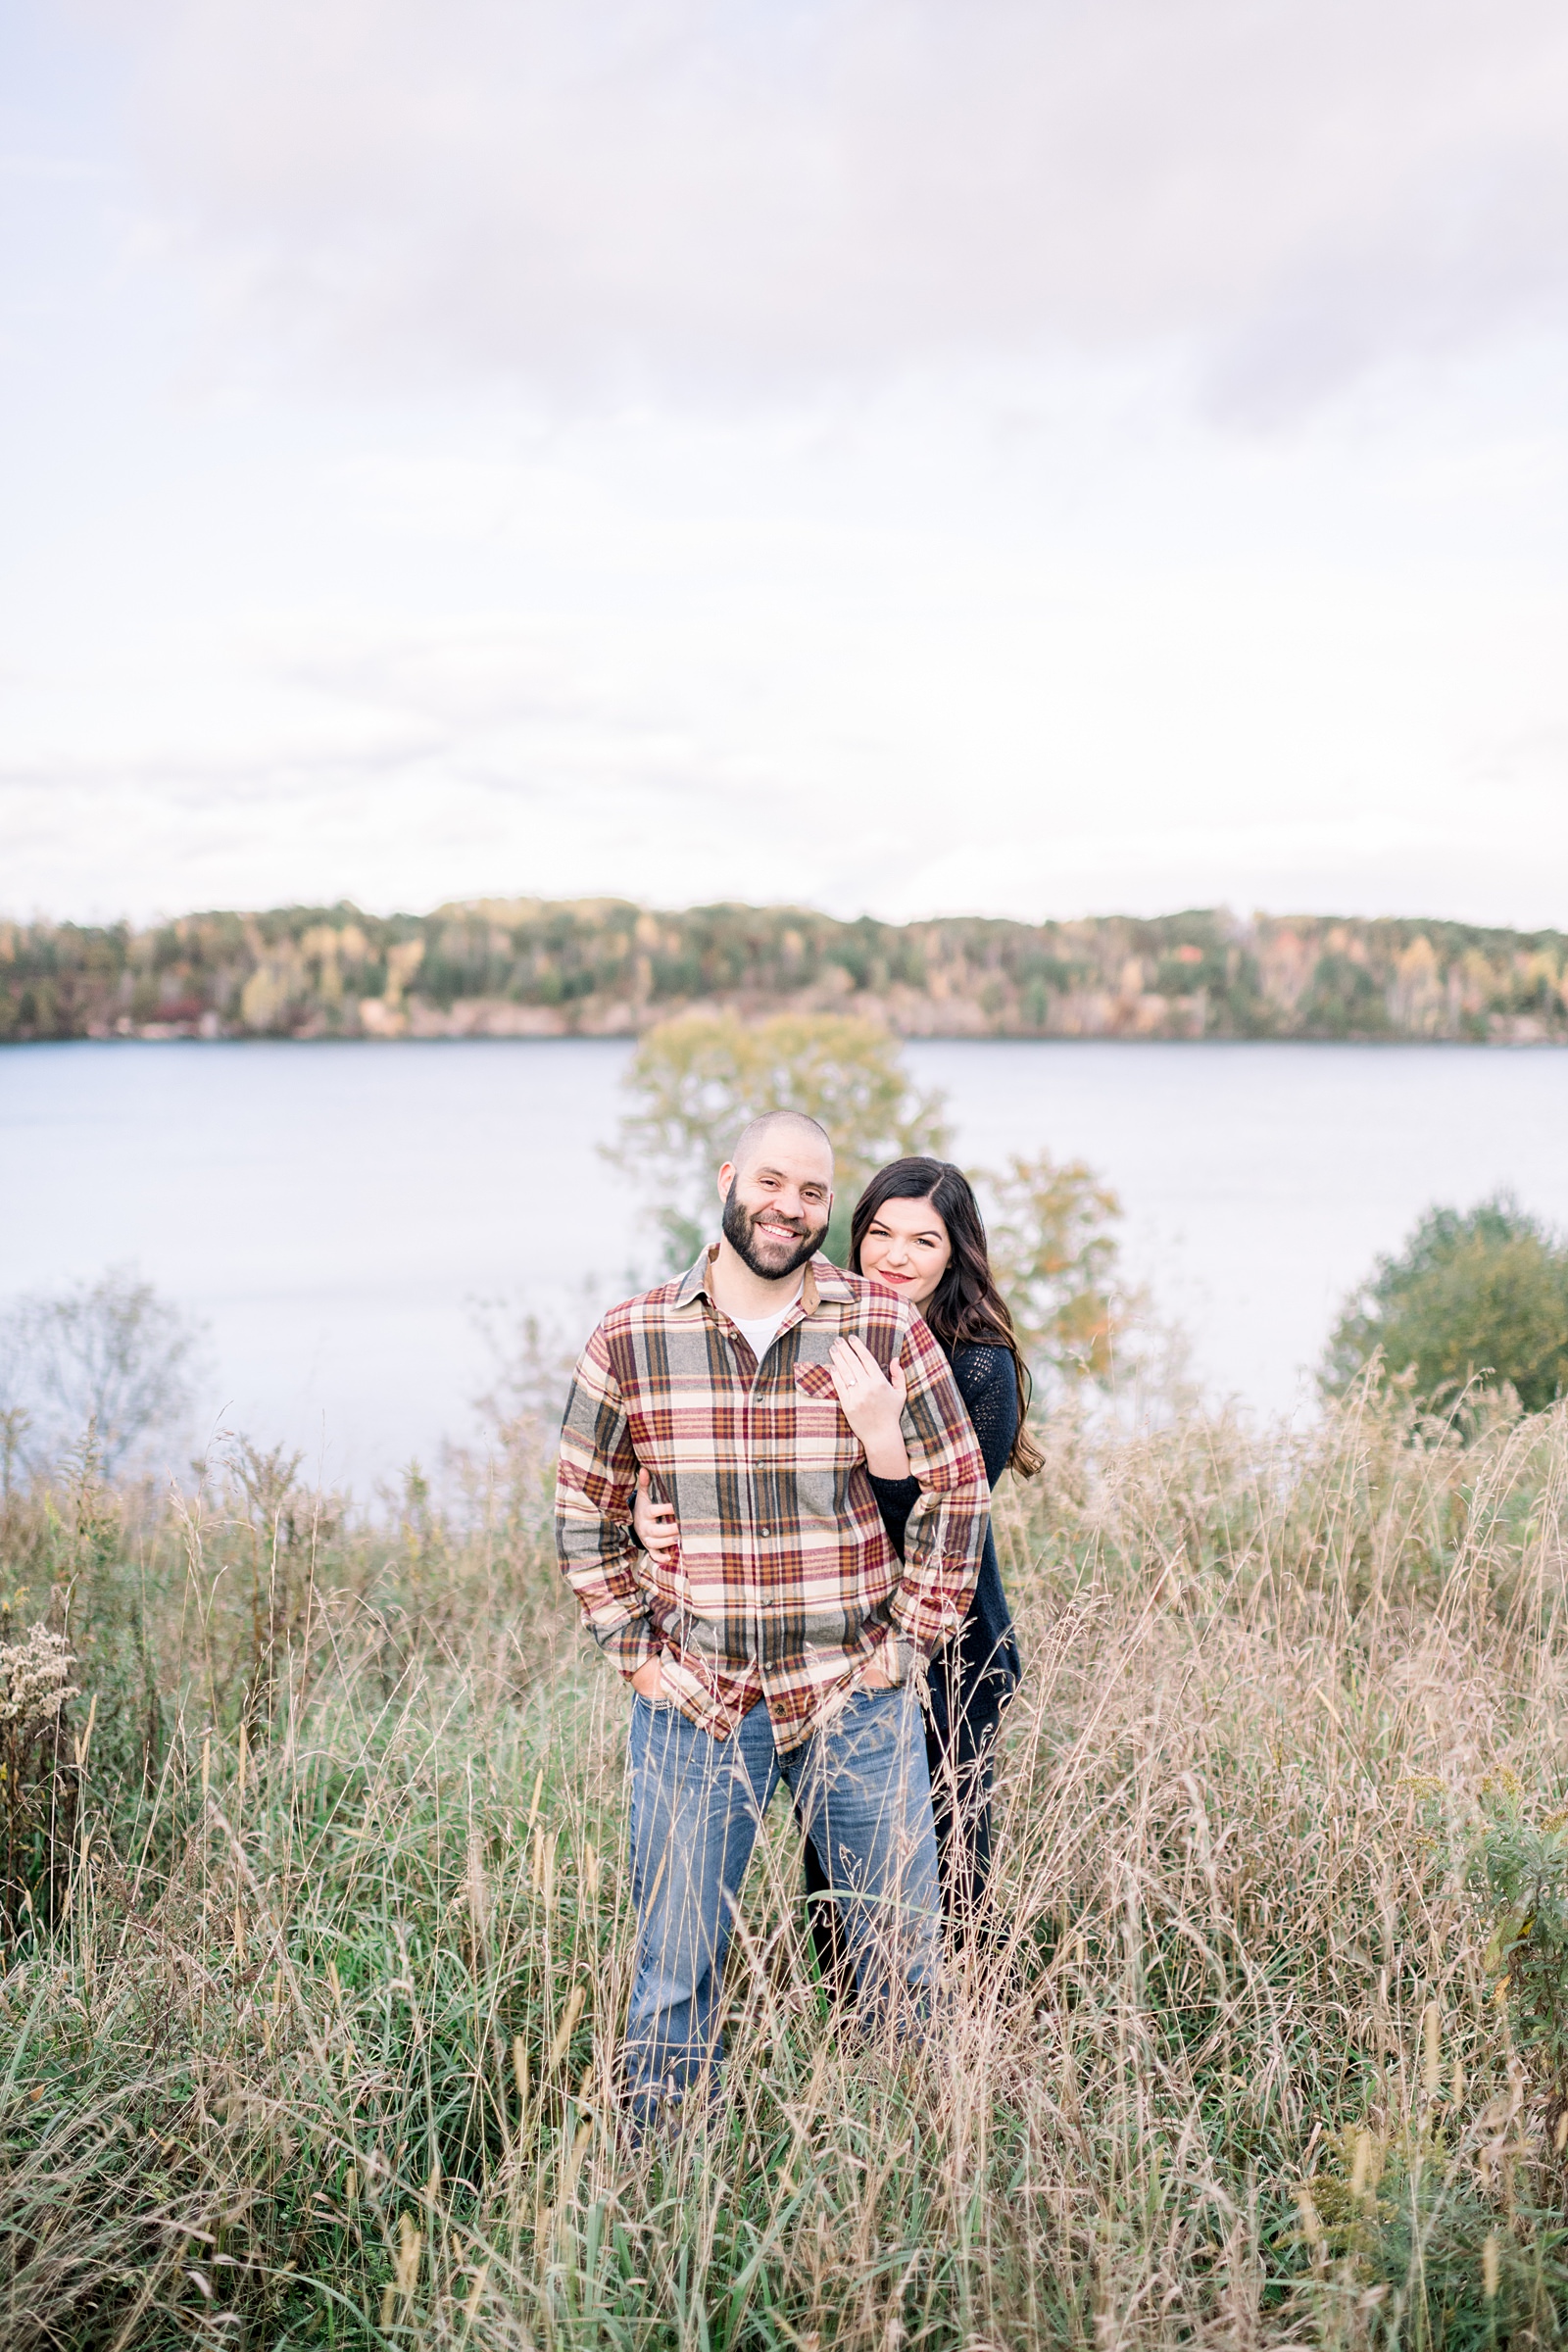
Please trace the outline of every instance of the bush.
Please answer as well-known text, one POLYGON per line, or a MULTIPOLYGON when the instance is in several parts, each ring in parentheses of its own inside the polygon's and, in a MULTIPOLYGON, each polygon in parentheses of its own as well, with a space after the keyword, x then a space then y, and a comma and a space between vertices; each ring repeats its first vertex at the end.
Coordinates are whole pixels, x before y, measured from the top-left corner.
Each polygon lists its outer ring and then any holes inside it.
POLYGON ((65 1719, 66 1703, 79 1691, 69 1679, 75 1660, 64 1636, 37 1621, 21 1642, 0 1642, 0 1935, 12 1935, 29 1912, 44 1920, 54 1918, 71 1865, 76 1790, 66 1753, 65 1719))
POLYGON ((1542 1816, 1512 1775, 1506 1775, 1483 1796, 1483 1822, 1469 1854, 1468 1882, 1482 1902, 1490 1935, 1484 1962, 1499 1977, 1496 1996, 1508 1998, 1516 2045, 1547 2102, 1553 2125, 1568 2108, 1568 1818, 1558 1809, 1542 1816))
POLYGON ((1526 1411, 1542 1410, 1560 1395, 1568 1378, 1568 1247, 1505 1194, 1463 1213, 1446 1206, 1428 1211, 1399 1254, 1381 1259, 1373 1279, 1348 1302, 1330 1342, 1323 1378, 1330 1392, 1344 1392, 1379 1350, 1389 1376, 1411 1375, 1416 1395, 1433 1401, 1450 1397, 1472 1380, 1512 1386, 1526 1411))

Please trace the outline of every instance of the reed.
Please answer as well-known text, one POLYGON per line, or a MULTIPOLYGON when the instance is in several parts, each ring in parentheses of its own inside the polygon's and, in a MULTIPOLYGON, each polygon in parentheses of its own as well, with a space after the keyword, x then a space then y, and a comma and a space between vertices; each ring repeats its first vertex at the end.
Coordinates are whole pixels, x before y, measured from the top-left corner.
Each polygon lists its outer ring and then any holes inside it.
POLYGON ((1401 1399, 1356 1392, 1297 1437, 1193 1416, 1136 1436, 1056 1421, 1041 1481, 999 1500, 999 1527, 1031 1669, 1005 1734, 994 1936, 955 1960, 950 1992, 921 2050, 863 2043, 825 2016, 803 1942, 796 1832, 780 1804, 760 1846, 726 1987, 730 2056, 723 2102, 655 2152, 630 2153, 615 2131, 614 2055, 628 1974, 621 1690, 579 1640, 555 1575, 537 1457, 520 1454, 444 1519, 416 1485, 402 1513, 361 1524, 256 1456, 183 1504, 75 1479, 5 1502, 5 1641, 50 1610, 76 1657, 67 1730, 74 1810, 54 1916, 15 1904, 0 1976, 1 2340, 9 2346, 828 2347, 1243 2344, 1463 2346, 1554 2341, 1568 2317, 1560 2104, 1521 2059, 1469 1859, 1490 1783, 1547 1814, 1563 1798, 1566 1419, 1562 1411, 1455 1430, 1421 1424, 1401 1399))

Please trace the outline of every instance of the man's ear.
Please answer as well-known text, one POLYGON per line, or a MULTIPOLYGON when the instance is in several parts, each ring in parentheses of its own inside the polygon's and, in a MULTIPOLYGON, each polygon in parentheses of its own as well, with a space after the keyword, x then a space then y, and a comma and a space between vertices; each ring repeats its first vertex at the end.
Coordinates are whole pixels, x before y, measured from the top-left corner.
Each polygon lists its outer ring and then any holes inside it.
POLYGON ((726 1202, 737 1172, 734 1163, 727 1161, 721 1165, 717 1175, 716 1186, 718 1197, 721 1202, 726 1202))

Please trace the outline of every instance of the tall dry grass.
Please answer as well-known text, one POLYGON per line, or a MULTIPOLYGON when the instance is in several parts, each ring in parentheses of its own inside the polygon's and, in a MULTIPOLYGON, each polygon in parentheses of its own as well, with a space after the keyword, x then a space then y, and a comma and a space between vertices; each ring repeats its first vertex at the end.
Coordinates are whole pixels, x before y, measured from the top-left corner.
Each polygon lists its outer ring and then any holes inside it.
POLYGON ((760 1847, 730 1972, 727 2100, 660 2152, 628 2154, 613 2126, 614 2052, 627 1983, 622 1692, 578 1638, 553 1568, 538 1467, 520 1459, 458 1520, 437 1516, 417 1484, 383 1525, 346 1524, 274 1460, 246 1455, 189 1505, 105 1492, 86 1468, 3 1506, 0 1637, 52 1609, 79 1659, 59 1756, 78 1802, 61 1889, 14 1907, 0 1982, 0 2137, 5 2151, 0 2338, 7 2346, 781 2346, 1535 2343, 1554 2341, 1568 2311, 1562 2175, 1494 1986, 1461 1859, 1484 1784, 1500 1777, 1545 1808, 1561 1797, 1568 1655, 1563 1627, 1568 1420, 1496 1418, 1465 1444, 1362 1395, 1295 1440, 1194 1419, 1134 1439, 1055 1424, 1039 1485, 999 1501, 999 1526, 1031 1669, 1005 1734, 994 1939, 954 1961, 951 1994, 921 2051, 865 2045, 824 2016, 801 1936, 797 1836, 781 1804, 760 1847))

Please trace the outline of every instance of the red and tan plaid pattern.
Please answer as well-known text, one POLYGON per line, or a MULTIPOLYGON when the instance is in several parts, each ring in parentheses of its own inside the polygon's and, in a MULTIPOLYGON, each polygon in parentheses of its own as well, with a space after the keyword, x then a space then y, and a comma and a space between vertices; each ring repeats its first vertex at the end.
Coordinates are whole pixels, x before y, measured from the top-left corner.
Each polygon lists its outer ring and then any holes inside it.
POLYGON ((887 1289, 813 1257, 801 1295, 760 1369, 749 1344, 711 1297, 710 1251, 681 1279, 615 1306, 594 1331, 576 1368, 561 1440, 557 1512, 559 1557, 594 1638, 626 1677, 658 1653, 668 1693, 692 1722, 723 1738, 759 1698, 765 1699, 781 1750, 799 1744, 880 1645, 892 1680, 959 1626, 976 1581, 990 1504, 980 1448, 945 1358, 920 1317, 887 1289), (858 1335, 885 1367, 897 1354, 908 1385, 902 1431, 921 1494, 909 1516, 903 1563, 889 1544, 865 1471, 863 1449, 842 1414, 827 1366, 830 1348, 841 1334, 858 1335), (661 1567, 636 1544, 629 1523, 639 1466, 646 1464, 677 1515, 679 1556, 661 1567))

